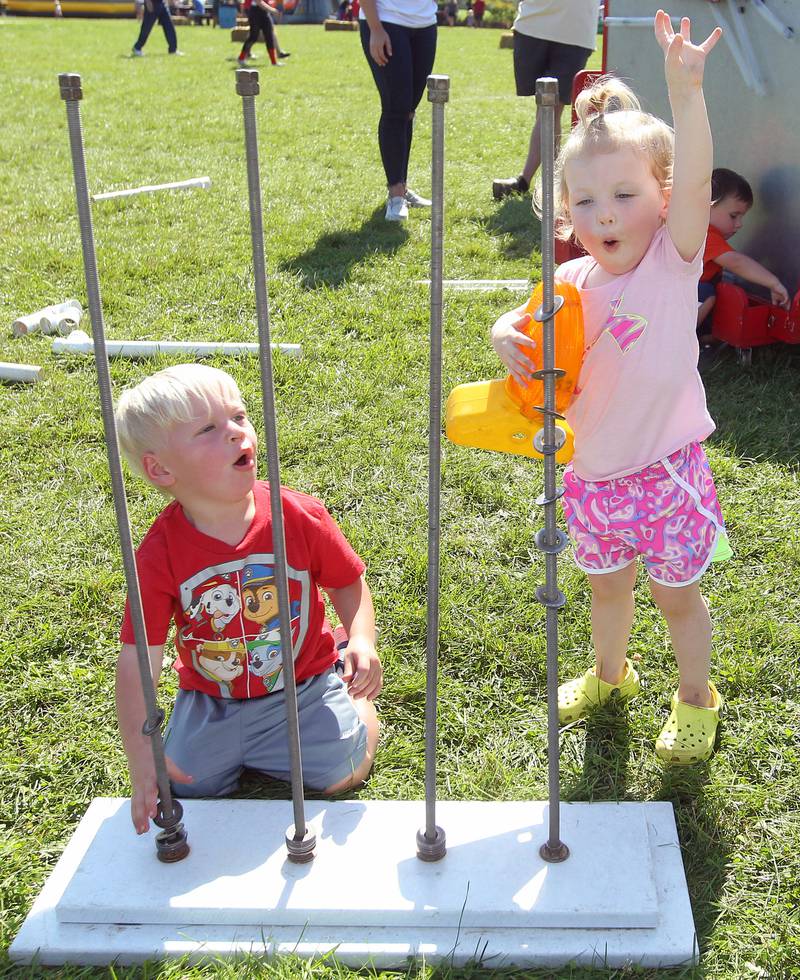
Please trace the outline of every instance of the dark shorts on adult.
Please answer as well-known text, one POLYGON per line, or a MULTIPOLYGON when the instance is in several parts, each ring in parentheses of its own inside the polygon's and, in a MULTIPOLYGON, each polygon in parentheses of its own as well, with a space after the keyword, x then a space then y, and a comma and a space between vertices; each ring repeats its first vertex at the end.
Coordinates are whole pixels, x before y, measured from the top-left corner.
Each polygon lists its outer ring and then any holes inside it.
POLYGON ((532 37, 515 31, 513 55, 516 92, 518 96, 535 96, 536 79, 544 77, 553 77, 557 79, 559 88, 559 101, 565 105, 572 102, 572 88, 574 76, 585 67, 592 50, 587 48, 532 37))

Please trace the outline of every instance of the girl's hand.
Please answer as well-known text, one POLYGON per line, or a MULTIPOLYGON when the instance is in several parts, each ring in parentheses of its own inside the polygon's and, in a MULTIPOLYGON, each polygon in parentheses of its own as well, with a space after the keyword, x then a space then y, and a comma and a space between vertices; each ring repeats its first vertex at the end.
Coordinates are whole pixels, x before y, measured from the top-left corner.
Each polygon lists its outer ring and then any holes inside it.
POLYGON ((364 638, 356 636, 350 638, 347 647, 344 652, 344 663, 345 669, 341 679, 347 686, 348 692, 353 699, 365 698, 372 700, 379 694, 382 687, 383 672, 381 664, 373 644, 364 638))
POLYGON ((524 312, 525 308, 521 307, 502 315, 495 323, 491 332, 491 342, 498 356, 520 386, 524 387, 529 384, 531 374, 536 366, 530 355, 538 345, 521 330, 531 322, 531 315, 524 312))
POLYGON ((671 98, 685 97, 693 94, 702 87, 705 62, 706 57, 716 44, 723 33, 718 26, 700 46, 692 44, 690 38, 690 20, 686 17, 681 18, 680 33, 673 32, 670 16, 661 9, 656 13, 654 23, 655 37, 665 54, 665 74, 669 92, 671 98))
POLYGON ((375 30, 370 30, 369 48, 371 57, 379 67, 383 67, 387 64, 389 59, 392 55, 392 47, 390 37, 382 26, 375 30))

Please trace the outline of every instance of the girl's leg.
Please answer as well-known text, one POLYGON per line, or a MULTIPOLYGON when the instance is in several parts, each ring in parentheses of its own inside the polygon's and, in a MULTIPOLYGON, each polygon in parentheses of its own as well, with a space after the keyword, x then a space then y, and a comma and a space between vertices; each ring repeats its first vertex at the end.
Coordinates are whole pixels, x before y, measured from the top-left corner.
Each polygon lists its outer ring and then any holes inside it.
POLYGON ((377 66, 369 54, 369 42, 370 32, 366 21, 360 21, 361 43, 381 99, 381 114, 378 129, 378 142, 390 197, 402 197, 405 192, 405 172, 407 164, 409 119, 413 116, 410 29, 388 23, 383 25, 390 37, 393 53, 387 64, 382 67, 377 66))
POLYGON ((683 703, 703 707, 711 707, 712 698, 708 684, 709 676, 712 628, 708 609, 697 582, 681 587, 669 587, 661 585, 650 579, 650 586, 653 597, 666 619, 678 667, 680 681, 677 698, 683 703))
POLYGON ((633 592, 637 570, 636 560, 620 570, 604 574, 593 574, 588 576, 592 592, 591 614, 592 634, 596 660, 595 672, 600 679, 610 684, 619 684, 625 673, 625 662, 634 613, 634 599, 633 592))

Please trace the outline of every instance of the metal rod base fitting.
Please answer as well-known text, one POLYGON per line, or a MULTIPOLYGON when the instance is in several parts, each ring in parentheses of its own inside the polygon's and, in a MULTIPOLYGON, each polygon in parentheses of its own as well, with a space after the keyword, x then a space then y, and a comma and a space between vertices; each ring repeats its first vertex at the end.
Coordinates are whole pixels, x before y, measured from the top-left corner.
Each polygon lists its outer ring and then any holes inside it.
POLYGON ((566 860, 570 854, 569 849, 565 843, 559 841, 555 848, 551 848, 547 842, 542 845, 539 850, 540 856, 546 861, 550 863, 560 863, 566 860))
POLYGON ((287 849, 287 857, 292 863, 303 864, 311 862, 315 857, 316 837, 307 826, 305 834, 302 839, 296 839, 294 835, 295 826, 290 826, 285 834, 285 838, 287 849))
POLYGON ((156 835, 156 851, 158 860, 164 863, 175 863, 184 859, 190 852, 186 830, 181 822, 172 830, 165 830, 156 835))
POLYGON ((417 856, 420 860, 428 862, 434 862, 443 858, 446 853, 446 838, 445 833, 442 828, 437 825, 435 828, 435 839, 431 842, 426 835, 424 827, 418 831, 416 836, 417 846, 417 856))
POLYGON ((157 835, 155 840, 158 859, 164 863, 174 863, 186 857, 190 851, 186 831, 182 823, 183 807, 177 799, 172 798, 172 812, 170 816, 165 815, 160 800, 157 813, 152 821, 163 830, 157 835))

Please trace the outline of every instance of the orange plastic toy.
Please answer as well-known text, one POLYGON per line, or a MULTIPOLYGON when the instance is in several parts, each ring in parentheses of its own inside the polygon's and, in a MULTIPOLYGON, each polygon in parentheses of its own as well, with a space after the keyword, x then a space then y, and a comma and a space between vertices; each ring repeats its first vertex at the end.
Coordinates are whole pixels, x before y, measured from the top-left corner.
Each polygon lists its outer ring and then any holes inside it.
MULTIPOLYGON (((543 414, 537 409, 544 403, 544 381, 533 379, 523 388, 509 375, 505 380, 485 381, 457 386, 450 394, 446 408, 446 435, 456 444, 536 458, 543 458, 542 453, 533 444, 534 437, 543 424, 543 414)), ((565 300, 555 319, 555 365, 565 373, 556 380, 556 411, 563 414, 573 395, 581 365, 584 345, 582 312, 578 289, 571 283, 556 283, 555 292, 565 300)), ((543 367, 543 325, 533 318, 524 331, 537 345, 531 356, 538 371, 543 367)), ((572 455, 573 439, 571 430, 565 421, 557 419, 555 424, 566 434, 564 443, 556 454, 556 460, 561 463, 568 462, 572 455)), ((534 314, 542 303, 542 287, 540 283, 535 289, 526 307, 526 312, 534 314)))

